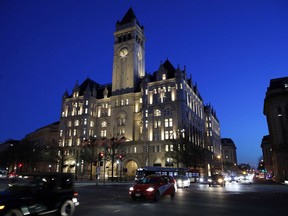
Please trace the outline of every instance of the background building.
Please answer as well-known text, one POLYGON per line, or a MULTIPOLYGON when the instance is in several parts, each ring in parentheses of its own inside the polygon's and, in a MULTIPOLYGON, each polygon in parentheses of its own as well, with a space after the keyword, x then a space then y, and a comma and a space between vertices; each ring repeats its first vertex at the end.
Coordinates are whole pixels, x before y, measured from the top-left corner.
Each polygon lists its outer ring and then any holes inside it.
POLYGON ((288 179, 288 77, 282 77, 284 78, 271 79, 269 87, 267 89, 266 96, 264 102, 264 115, 266 115, 268 125, 269 133, 269 141, 271 145, 273 166, 275 178, 278 181, 283 181, 288 179))
POLYGON ((237 170, 237 161, 236 146, 231 138, 223 138, 221 139, 222 155, 222 159, 225 173, 226 172, 236 172, 237 170))

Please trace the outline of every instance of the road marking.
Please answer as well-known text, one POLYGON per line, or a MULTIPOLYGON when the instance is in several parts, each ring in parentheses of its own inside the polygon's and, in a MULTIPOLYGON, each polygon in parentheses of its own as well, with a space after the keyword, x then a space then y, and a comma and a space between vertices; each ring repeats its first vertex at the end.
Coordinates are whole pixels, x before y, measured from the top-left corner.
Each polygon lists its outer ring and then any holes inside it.
POLYGON ((118 209, 114 211, 113 212, 113 213, 120 212, 122 210, 118 209))

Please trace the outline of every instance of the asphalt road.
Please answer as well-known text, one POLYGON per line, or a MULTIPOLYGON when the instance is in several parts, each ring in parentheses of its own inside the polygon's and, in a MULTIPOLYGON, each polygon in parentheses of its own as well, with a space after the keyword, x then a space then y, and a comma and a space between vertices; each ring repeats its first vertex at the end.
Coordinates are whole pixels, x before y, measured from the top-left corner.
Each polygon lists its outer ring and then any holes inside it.
POLYGON ((129 198, 128 191, 130 184, 98 185, 81 184, 75 185, 79 193, 80 203, 76 210, 75 216, 93 216, 97 215, 114 216, 121 215, 130 216, 159 215, 164 216, 177 215, 218 216, 229 215, 238 216, 278 215, 285 215, 287 212, 288 198, 288 185, 274 184, 242 184, 234 183, 232 184, 227 184, 226 187, 209 187, 206 185, 196 184, 192 184, 189 188, 179 189, 174 199, 172 199, 168 196, 163 198, 158 202, 150 201, 133 201, 129 198))

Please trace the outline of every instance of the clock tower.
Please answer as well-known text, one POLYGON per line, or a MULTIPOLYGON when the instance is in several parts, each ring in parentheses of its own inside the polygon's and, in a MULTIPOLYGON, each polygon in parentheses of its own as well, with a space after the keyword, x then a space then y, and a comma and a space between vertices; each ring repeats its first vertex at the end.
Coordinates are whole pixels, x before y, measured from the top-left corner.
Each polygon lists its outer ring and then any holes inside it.
POLYGON ((139 85, 139 81, 145 74, 145 46, 144 27, 140 25, 131 7, 122 19, 116 23, 116 30, 114 34, 114 55, 113 66, 112 89, 112 95, 117 95, 134 92, 138 89, 139 85))

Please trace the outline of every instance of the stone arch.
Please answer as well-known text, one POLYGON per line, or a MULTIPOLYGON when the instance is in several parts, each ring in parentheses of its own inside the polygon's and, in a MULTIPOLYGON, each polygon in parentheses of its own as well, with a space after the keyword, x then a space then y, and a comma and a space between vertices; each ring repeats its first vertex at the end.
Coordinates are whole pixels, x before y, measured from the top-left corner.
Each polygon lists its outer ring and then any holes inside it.
POLYGON ((129 178, 134 179, 135 177, 136 171, 139 167, 137 162, 134 160, 130 160, 126 162, 125 169, 126 169, 125 176, 128 178, 126 179, 131 179, 129 178))

